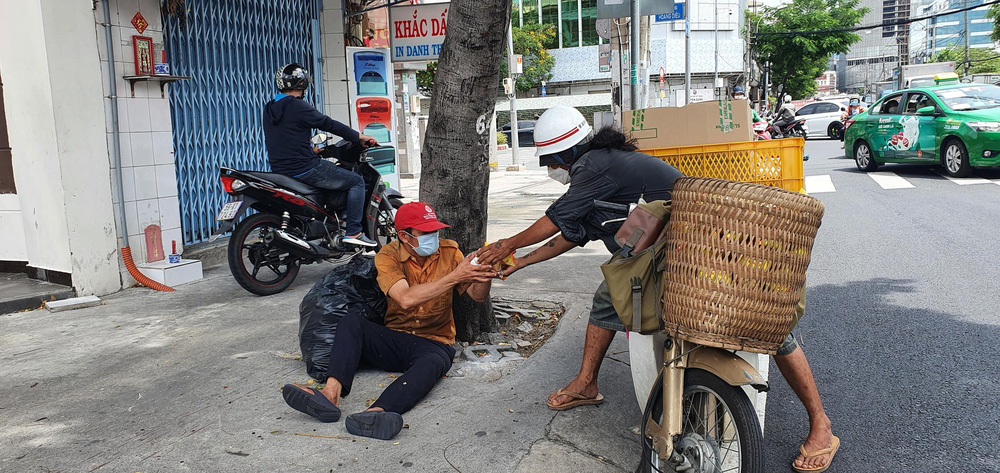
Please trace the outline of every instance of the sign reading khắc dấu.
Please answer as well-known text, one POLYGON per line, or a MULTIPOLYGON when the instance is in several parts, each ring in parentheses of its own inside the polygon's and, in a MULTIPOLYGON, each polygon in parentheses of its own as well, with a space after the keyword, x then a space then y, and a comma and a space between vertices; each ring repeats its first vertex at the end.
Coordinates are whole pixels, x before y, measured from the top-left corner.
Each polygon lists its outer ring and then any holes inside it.
POLYGON ((391 7, 389 27, 392 58, 392 62, 419 61, 432 61, 438 59, 447 29, 447 16, 450 3, 435 3, 431 4, 409 5, 391 7))

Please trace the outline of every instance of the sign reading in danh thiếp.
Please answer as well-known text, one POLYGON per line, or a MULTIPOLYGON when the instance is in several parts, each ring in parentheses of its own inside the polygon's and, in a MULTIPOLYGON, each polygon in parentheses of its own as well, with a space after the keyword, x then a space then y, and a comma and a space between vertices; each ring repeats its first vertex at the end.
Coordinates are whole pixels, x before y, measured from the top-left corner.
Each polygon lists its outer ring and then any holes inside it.
POLYGON ((447 16, 450 3, 427 4, 398 6, 390 8, 390 39, 393 62, 410 61, 429 61, 436 60, 440 53, 447 30, 447 16))

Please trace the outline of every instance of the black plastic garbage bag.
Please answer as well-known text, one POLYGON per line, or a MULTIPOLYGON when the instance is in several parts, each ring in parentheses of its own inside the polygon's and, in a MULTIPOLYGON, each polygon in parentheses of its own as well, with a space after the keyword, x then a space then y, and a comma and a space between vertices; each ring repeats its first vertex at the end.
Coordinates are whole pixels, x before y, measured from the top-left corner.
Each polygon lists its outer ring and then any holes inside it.
POLYGON ((323 383, 327 370, 333 341, 339 321, 349 313, 359 313, 369 320, 383 325, 386 308, 386 299, 376 281, 377 272, 374 262, 374 257, 359 254, 345 264, 333 269, 313 286, 306 294, 299 307, 300 317, 299 338, 301 351, 309 376, 323 383))

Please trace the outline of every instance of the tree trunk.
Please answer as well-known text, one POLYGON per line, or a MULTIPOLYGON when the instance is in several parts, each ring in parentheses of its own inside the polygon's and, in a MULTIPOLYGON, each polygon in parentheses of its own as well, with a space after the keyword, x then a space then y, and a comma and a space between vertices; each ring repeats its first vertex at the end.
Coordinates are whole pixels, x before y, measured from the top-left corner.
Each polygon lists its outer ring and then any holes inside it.
MULTIPOLYGON (((494 118, 494 108, 501 62, 505 60, 506 37, 512 0, 452 0, 447 19, 447 35, 437 64, 427 129, 421 158, 420 199, 434 207, 443 221, 453 227, 442 231, 442 237, 455 239, 465 254, 481 247, 486 239, 487 207, 489 172, 490 123, 494 118)), ((495 329, 496 325, 490 303, 475 303, 465 297, 455 298, 454 311, 458 340, 473 341, 480 333, 495 329)))

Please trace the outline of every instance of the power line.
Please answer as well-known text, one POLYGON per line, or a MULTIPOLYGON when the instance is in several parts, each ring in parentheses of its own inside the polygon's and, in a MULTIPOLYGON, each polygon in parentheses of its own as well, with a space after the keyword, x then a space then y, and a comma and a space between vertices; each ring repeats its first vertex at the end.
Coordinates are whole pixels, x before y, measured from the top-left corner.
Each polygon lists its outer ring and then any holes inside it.
POLYGON ((806 30, 779 32, 759 32, 754 36, 798 36, 860 31, 869 30, 890 26, 907 25, 911 23, 972 10, 1000 3, 1000 0, 991 0, 978 5, 967 7, 961 9, 951 10, 921 17, 916 17, 900 20, 885 22, 875 25, 860 26, 848 28, 817 30, 806 30))

